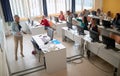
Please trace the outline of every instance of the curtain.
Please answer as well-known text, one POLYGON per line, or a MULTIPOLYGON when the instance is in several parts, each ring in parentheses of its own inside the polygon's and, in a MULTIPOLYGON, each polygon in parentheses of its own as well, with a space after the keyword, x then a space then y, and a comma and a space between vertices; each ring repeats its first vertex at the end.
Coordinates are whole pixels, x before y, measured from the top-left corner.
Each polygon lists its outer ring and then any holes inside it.
POLYGON ((9 22, 13 21, 12 13, 11 10, 9 0, 1 0, 1 2, 3 13, 5 21, 5 22, 9 22))
MULTIPOLYGON (((26 18, 24 17, 29 17, 29 18, 38 16, 43 15, 43 11, 42 0, 10 0, 10 5, 12 10, 12 14, 15 15, 17 14, 18 15, 21 17, 26 18)), ((45 0, 43 0, 43 1, 44 1, 45 0)))
POLYGON ((71 8, 71 0, 46 0, 47 2, 47 10, 49 15, 59 13, 61 11, 66 12, 68 10, 72 11, 71 10, 70 6, 71 8))
POLYGON ((47 9, 47 5, 46 0, 43 0, 43 7, 44 15, 47 16, 48 16, 47 9))
POLYGON ((76 12, 75 11, 75 0, 72 0, 72 13, 76 12))

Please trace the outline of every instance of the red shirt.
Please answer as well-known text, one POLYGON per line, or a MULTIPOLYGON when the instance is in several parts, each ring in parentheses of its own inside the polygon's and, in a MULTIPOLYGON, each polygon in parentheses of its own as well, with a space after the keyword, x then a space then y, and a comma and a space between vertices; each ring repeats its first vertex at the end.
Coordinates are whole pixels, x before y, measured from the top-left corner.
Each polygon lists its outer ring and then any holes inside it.
POLYGON ((63 21, 65 20, 65 18, 63 14, 60 14, 59 17, 60 20, 63 21))
POLYGON ((47 26, 51 26, 50 25, 47 19, 42 19, 44 20, 41 20, 40 24, 47 26))

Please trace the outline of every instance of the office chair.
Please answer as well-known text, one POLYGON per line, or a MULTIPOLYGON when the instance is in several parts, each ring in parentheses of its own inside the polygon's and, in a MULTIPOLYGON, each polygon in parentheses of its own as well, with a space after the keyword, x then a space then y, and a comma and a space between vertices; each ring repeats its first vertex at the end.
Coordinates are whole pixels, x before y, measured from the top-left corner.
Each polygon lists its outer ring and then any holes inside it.
POLYGON ((31 41, 33 45, 35 51, 38 52, 39 56, 39 63, 40 61, 40 56, 42 52, 41 50, 34 40, 32 39, 31 41))

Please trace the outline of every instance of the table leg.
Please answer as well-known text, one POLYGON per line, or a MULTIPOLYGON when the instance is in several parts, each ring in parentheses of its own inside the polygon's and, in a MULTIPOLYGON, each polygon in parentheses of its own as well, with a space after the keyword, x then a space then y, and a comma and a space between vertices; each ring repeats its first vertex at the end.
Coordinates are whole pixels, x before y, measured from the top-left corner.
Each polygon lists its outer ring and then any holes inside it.
POLYGON ((118 69, 116 68, 115 67, 113 76, 118 76, 117 73, 118 69))
POLYGON ((90 52, 91 51, 87 50, 87 57, 90 58, 90 52))

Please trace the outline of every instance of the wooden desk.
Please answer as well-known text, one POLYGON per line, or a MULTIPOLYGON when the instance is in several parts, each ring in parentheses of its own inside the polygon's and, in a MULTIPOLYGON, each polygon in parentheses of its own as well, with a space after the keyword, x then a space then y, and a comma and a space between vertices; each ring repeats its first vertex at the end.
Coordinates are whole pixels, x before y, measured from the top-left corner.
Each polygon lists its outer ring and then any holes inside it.
MULTIPOLYGON (((54 44, 51 42, 47 43, 49 44, 44 45, 44 44, 40 37, 42 36, 40 35, 34 35, 36 36, 32 36, 32 37, 38 45, 39 47, 39 49, 40 47, 43 53, 44 53, 46 66, 46 70, 48 73, 52 73, 57 71, 62 70, 66 68, 66 50, 65 46, 60 43, 61 44, 54 44)), ((44 36, 46 36, 45 34, 44 36)))

